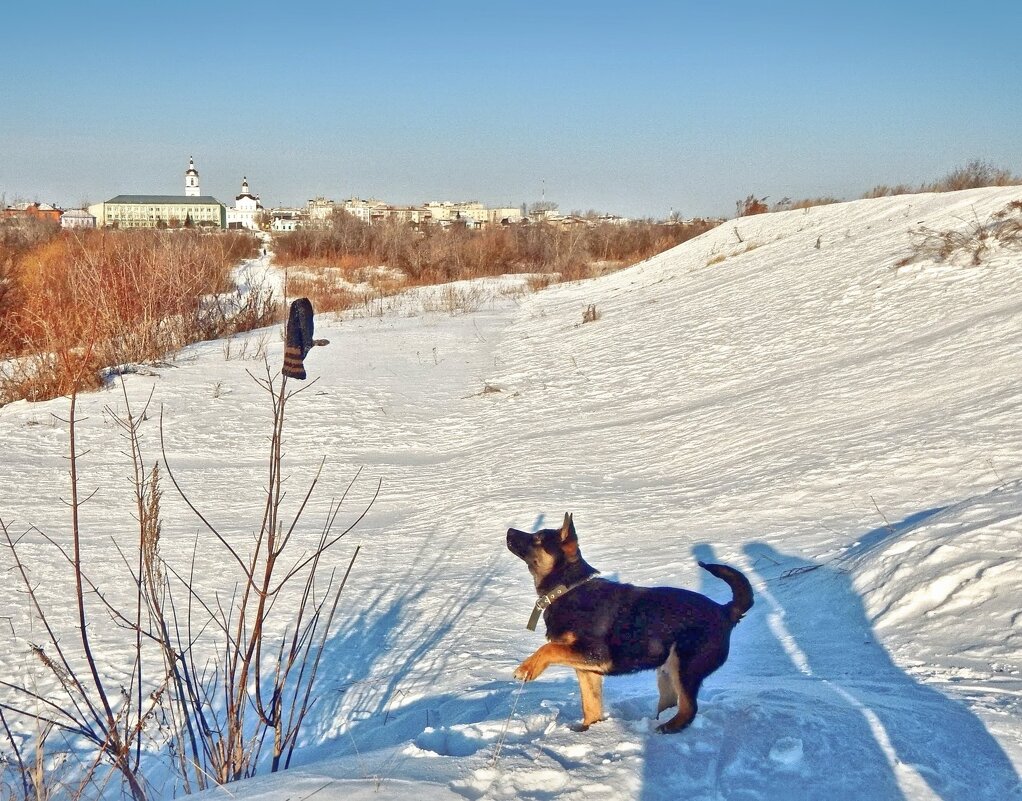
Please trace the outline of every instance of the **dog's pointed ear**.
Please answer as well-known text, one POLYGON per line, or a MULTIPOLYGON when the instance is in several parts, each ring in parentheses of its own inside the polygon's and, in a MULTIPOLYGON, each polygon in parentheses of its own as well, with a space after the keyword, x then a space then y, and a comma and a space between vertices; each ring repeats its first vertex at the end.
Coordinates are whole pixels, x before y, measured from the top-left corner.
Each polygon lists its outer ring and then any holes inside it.
POLYGON ((560 533, 560 538, 562 542, 564 542, 577 539, 573 523, 573 515, 566 512, 560 533))

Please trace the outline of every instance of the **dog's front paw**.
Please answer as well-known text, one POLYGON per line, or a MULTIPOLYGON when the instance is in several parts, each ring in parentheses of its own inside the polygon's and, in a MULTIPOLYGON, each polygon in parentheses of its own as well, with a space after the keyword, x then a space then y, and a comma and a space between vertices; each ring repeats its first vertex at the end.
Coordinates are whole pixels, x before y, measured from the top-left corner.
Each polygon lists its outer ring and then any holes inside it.
POLYGON ((530 681, 536 679, 543 671, 544 668, 534 656, 526 659, 517 667, 513 674, 515 679, 522 681, 530 681))

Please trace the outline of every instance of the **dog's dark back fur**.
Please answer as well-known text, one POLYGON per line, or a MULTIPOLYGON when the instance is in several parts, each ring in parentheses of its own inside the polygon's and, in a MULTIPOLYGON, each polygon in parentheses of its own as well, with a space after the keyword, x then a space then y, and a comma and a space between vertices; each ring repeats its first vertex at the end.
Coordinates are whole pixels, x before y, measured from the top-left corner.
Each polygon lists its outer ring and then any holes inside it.
POLYGON ((701 565, 732 586, 734 600, 722 605, 699 593, 671 587, 641 587, 595 578, 569 592, 544 612, 548 638, 555 639, 572 633, 578 643, 585 643, 595 652, 605 653, 610 663, 605 675, 625 674, 658 667, 663 664, 673 644, 682 660, 712 646, 716 669, 728 656, 730 631, 752 605, 752 589, 742 573, 724 565, 701 565))

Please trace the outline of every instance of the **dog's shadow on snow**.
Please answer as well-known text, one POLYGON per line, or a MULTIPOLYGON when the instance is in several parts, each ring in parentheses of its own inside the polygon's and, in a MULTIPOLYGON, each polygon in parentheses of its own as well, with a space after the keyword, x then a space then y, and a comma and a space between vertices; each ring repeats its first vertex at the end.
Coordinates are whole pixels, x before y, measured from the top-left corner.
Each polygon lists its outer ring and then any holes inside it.
POLYGON ((488 625, 488 609, 506 581, 498 569, 506 554, 498 551, 490 563, 465 574, 453 575, 443 548, 424 548, 410 557, 404 576, 378 577, 377 588, 367 597, 347 596, 349 612, 340 611, 341 620, 327 641, 319 669, 314 704, 302 731, 302 743, 295 754, 295 766, 317 762, 317 769, 336 770, 339 776, 385 779, 403 773, 399 763, 422 756, 466 757, 496 754, 499 739, 510 748, 539 739, 552 719, 566 726, 578 721, 578 685, 573 675, 522 686, 510 676, 516 663, 502 638, 492 654, 494 661, 475 676, 463 674, 466 664, 478 664, 460 648, 457 631, 488 625), (452 684, 463 688, 438 691, 436 677, 452 672, 459 677, 452 684))
MULTIPOLYGON (((756 604, 733 634, 729 663, 708 680, 700 696, 700 713, 690 731, 677 736, 650 739, 646 755, 646 777, 641 797, 646 801, 675 798, 683 788, 701 787, 714 797, 823 798, 834 801, 934 796, 945 801, 974 801, 980 798, 1007 798, 1018 791, 1019 777, 1007 755, 981 722, 965 705, 915 680, 896 665, 876 637, 850 576, 836 565, 814 563, 780 553, 769 545, 755 542, 744 547, 756 593, 756 604)), ((727 589, 707 575, 700 590, 723 602, 727 589)), ((712 549, 705 545, 695 548, 696 558, 716 562, 712 549)))
MULTIPOLYGON (((467 688, 458 692, 437 692, 436 677, 452 672, 460 675, 468 661, 458 641, 457 630, 487 625, 488 593, 498 592, 497 557, 489 565, 463 575, 452 575, 443 548, 424 549, 408 558, 409 567, 402 576, 378 577, 378 587, 367 597, 348 596, 349 613, 339 612, 342 618, 326 644, 316 685, 315 703, 303 729, 303 743, 296 753, 295 765, 348 757, 355 759, 354 769, 363 777, 385 778, 395 771, 394 761, 408 758, 399 750, 414 745, 423 752, 463 758, 494 747, 493 721, 507 718, 517 685, 510 677, 513 666, 504 652, 502 661, 508 661, 506 681, 462 676, 456 683, 467 688), (461 730, 478 724, 479 732, 461 730)), ((525 691, 520 700, 519 712, 541 702, 525 691)), ((525 732, 507 734, 508 744, 522 740, 525 732)), ((578 684, 566 678, 562 695, 570 696, 569 686, 578 684)))

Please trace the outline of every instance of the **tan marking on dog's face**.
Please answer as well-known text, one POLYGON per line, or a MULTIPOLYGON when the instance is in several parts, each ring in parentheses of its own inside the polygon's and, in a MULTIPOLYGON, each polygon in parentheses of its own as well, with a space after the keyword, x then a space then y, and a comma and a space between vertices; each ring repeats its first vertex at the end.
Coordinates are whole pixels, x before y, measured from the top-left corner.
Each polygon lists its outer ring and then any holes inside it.
POLYGON ((538 539, 530 550, 525 560, 537 588, 556 567, 557 561, 556 556, 543 547, 543 541, 538 539))
POLYGON ((562 530, 554 529, 545 529, 532 533, 509 529, 507 535, 507 547, 526 563, 537 587, 550 575, 560 562, 566 558, 562 536, 562 530))

